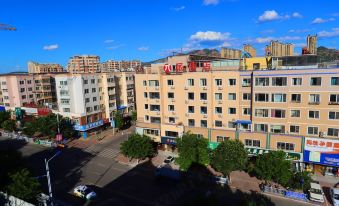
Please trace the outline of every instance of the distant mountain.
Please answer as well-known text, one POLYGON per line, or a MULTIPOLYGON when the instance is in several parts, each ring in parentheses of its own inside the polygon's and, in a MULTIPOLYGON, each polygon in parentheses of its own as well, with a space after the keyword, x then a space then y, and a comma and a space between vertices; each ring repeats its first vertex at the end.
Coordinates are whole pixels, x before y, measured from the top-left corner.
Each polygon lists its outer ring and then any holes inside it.
POLYGON ((189 52, 188 54, 196 55, 209 56, 220 57, 220 54, 218 50, 216 49, 204 49, 200 50, 194 50, 189 52))
POLYGON ((334 49, 330 49, 323 46, 321 46, 317 48, 317 53, 319 61, 322 62, 330 61, 339 60, 339 50, 334 49))

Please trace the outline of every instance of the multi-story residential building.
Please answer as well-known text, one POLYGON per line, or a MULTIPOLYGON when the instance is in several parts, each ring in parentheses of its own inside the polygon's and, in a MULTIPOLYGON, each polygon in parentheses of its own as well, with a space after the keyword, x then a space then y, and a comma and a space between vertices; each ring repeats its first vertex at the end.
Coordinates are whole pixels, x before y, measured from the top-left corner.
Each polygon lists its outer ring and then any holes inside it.
POLYGON ((0 75, 0 85, 2 96, 2 101, 4 106, 9 107, 19 107, 24 106, 31 103, 36 103, 37 99, 34 93, 35 92, 34 79, 32 74, 24 73, 7 73, 9 74, 4 74, 0 75))
POLYGON ((265 47, 265 50, 266 56, 272 56, 276 57, 285 56, 293 56, 294 54, 294 45, 289 43, 285 44, 278 41, 271 41, 270 44, 265 47))
POLYGON ((311 36, 312 35, 308 35, 307 38, 307 49, 309 54, 317 54, 317 35, 311 36))
POLYGON ((116 83, 118 87, 117 94, 117 100, 119 104, 119 106, 123 106, 127 108, 127 112, 129 113, 134 110, 135 110, 135 85, 134 80, 135 72, 116 72, 115 75, 116 83))
POLYGON ((123 69, 133 69, 138 67, 141 66, 141 62, 139 60, 125 61, 124 60, 122 61, 108 60, 100 65, 101 72, 114 72, 119 71, 123 69))
POLYGON ((221 56, 222 58, 233 59, 240 59, 242 56, 242 51, 237 49, 227 48, 221 48, 221 56))
POLYGON ((250 45, 248 44, 244 44, 243 49, 244 51, 249 53, 251 56, 252 57, 256 57, 256 49, 250 45))
POLYGON ((35 62, 28 61, 28 72, 31 73, 35 74, 38 73, 56 73, 65 72, 60 64, 43 64, 35 62))
POLYGON ((99 78, 98 81, 100 100, 100 108, 104 110, 103 117, 103 118, 107 119, 111 117, 112 117, 112 113, 117 110, 117 97, 116 93, 117 89, 115 74, 113 73, 102 73, 99 78))
POLYGON ((57 100, 55 84, 54 74, 35 74, 33 75, 34 81, 34 85, 35 89, 34 91, 36 99, 36 104, 41 105, 47 106, 52 108, 56 106, 55 104, 57 100))
POLYGON ((95 73, 100 72, 100 68, 99 66, 100 62, 100 58, 99 56, 91 55, 83 55, 81 56, 75 56, 71 57, 68 63, 67 70, 68 72, 73 73, 95 73))
POLYGON ((243 142, 250 153, 255 154, 266 152, 270 150, 283 150, 287 152, 289 158, 295 160, 295 165, 298 169, 302 165, 303 148, 305 141, 305 137, 324 138, 338 138, 339 126, 339 95, 338 91, 339 83, 339 68, 325 69, 309 69, 261 70, 245 71, 241 70, 226 66, 220 67, 225 60, 210 61, 200 59, 201 63, 192 56, 169 57, 166 63, 152 64, 150 68, 136 74, 134 83, 141 86, 136 87, 136 97, 138 116, 136 131, 151 136, 157 142, 170 145, 175 144, 175 138, 179 137, 185 132, 190 131, 195 134, 208 138, 211 148, 215 148, 218 143, 227 139, 238 139, 243 142), (182 67, 190 68, 185 70, 177 69, 182 67))

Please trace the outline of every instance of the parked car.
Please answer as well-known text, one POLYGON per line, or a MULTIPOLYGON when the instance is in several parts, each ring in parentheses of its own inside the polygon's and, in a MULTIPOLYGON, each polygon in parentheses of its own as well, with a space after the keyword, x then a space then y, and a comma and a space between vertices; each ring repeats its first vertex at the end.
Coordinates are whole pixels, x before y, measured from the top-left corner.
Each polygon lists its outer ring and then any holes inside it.
POLYGON ((82 185, 75 187, 73 193, 75 194, 73 195, 80 197, 80 198, 84 198, 88 200, 94 199, 96 197, 96 193, 87 186, 83 185, 82 185))
POLYGON ((339 188, 331 188, 330 192, 331 194, 332 201, 334 206, 339 206, 339 188))
POLYGON ((213 182, 222 186, 227 185, 228 183, 228 178, 224 177, 216 176, 212 176, 211 179, 213 182))
POLYGON ((310 183, 311 187, 309 191, 310 199, 312 201, 320 202, 323 203, 324 201, 324 194, 322 189, 319 183, 319 182, 314 181, 310 183))
POLYGON ((164 160, 164 164, 169 164, 173 162, 174 161, 174 157, 173 156, 169 156, 164 160))

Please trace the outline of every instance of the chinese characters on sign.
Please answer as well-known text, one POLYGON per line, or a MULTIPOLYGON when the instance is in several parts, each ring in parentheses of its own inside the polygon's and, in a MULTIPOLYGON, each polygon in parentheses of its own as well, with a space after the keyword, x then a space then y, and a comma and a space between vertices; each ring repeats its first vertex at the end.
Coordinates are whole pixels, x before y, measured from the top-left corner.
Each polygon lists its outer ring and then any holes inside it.
POLYGON ((309 162, 326 165, 333 166, 339 166, 339 140, 333 139, 329 139, 309 138, 305 138, 305 142, 304 159, 305 162, 309 162))
POLYGON ((195 72, 197 71, 197 67, 201 67, 201 71, 204 72, 209 72, 211 69, 211 63, 209 62, 196 62, 192 61, 187 63, 189 64, 186 66, 185 67, 183 63, 177 63, 172 65, 170 64, 164 64, 163 69, 166 74, 187 72, 186 71, 187 66, 188 67, 188 71, 191 72, 195 72))

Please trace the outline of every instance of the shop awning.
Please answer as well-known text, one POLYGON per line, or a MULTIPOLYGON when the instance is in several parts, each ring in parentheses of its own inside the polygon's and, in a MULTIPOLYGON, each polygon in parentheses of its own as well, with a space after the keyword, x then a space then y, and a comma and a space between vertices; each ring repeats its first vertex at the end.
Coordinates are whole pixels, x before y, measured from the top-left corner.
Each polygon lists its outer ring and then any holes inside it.
POLYGON ((126 106, 120 105, 122 106, 118 106, 117 109, 118 110, 123 110, 127 108, 127 106, 126 106))
POLYGON ((237 120, 233 123, 238 124, 251 124, 253 123, 249 120, 237 120))

